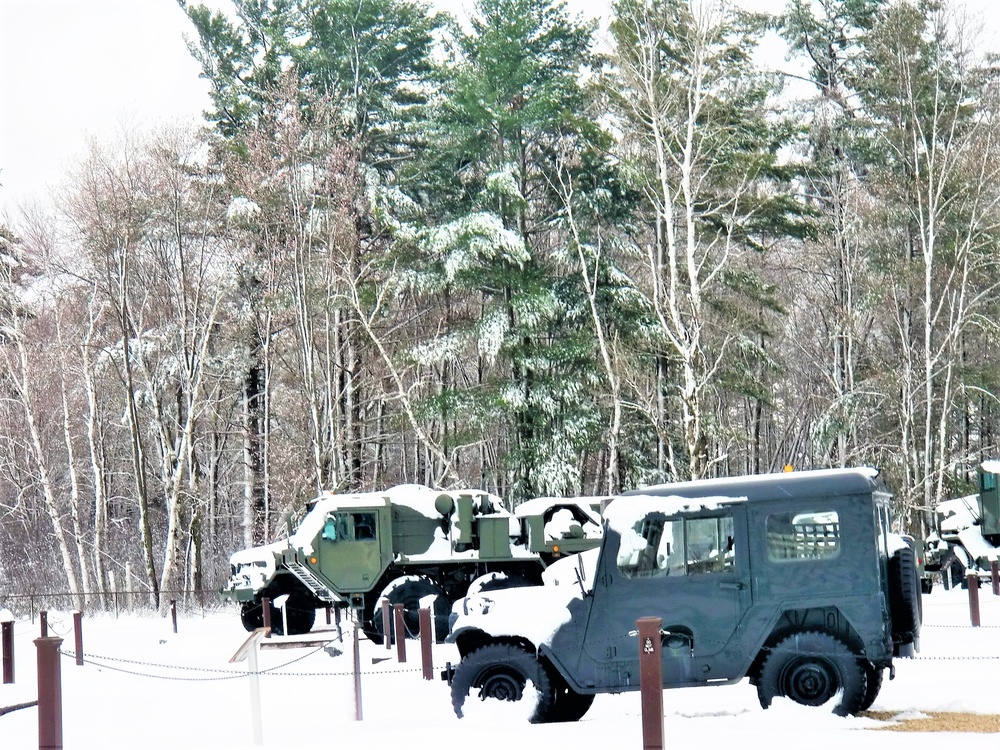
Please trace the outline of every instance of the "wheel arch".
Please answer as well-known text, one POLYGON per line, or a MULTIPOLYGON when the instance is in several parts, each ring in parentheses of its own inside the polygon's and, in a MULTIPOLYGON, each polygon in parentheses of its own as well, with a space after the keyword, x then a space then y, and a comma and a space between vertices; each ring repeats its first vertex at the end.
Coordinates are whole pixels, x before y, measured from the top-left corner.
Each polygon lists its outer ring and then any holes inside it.
POLYGON ((463 658, 473 651, 487 645, 497 644, 514 646, 540 657, 537 647, 529 640, 521 636, 512 635, 494 636, 478 628, 469 627, 453 632, 450 639, 457 645, 460 654, 463 658))
POLYGON ((780 642, 794 634, 808 631, 825 633, 839 639, 855 654, 862 654, 864 650, 863 640, 847 616, 836 605, 827 607, 789 608, 782 611, 776 619, 769 633, 758 649, 746 673, 752 684, 757 684, 763 664, 770 650, 780 642))

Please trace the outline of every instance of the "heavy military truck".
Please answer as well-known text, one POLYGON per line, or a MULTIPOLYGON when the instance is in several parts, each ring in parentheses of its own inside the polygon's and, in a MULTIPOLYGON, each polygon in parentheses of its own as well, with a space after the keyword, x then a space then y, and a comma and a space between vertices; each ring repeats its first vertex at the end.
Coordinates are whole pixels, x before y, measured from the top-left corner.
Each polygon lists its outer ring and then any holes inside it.
POLYGON ((983 461, 977 470, 978 493, 941 502, 936 508, 938 528, 931 532, 924 541, 924 560, 922 580, 922 593, 931 593, 936 578, 947 576, 949 582, 966 586, 970 572, 981 582, 992 579, 992 563, 1000 558, 1000 460, 983 461))
POLYGON ((530 694, 535 705, 525 708, 533 723, 581 719, 597 694, 640 689, 636 621, 643 617, 660 617, 663 688, 734 684, 748 677, 765 709, 779 696, 810 706, 829 704, 837 714, 856 713, 873 705, 886 670, 893 676, 893 657, 912 656, 919 648, 921 601, 912 547, 890 530, 891 493, 873 468, 797 472, 660 485, 615 498, 605 510, 605 531, 601 547, 550 567, 543 586, 473 595, 456 604, 450 640, 456 644, 462 660, 449 676, 454 709, 461 718, 467 697, 516 701, 530 694))
POLYGON ((293 529, 289 522, 286 539, 231 555, 231 576, 220 592, 223 599, 240 603, 242 624, 250 631, 264 624, 263 599, 269 599, 271 627, 279 633, 298 634, 312 630, 318 608, 329 606, 356 610, 366 635, 382 643, 381 599, 405 605, 407 633, 417 633, 419 601, 429 595, 437 595, 434 615, 440 639, 445 636, 451 604, 471 591, 487 591, 514 585, 540 584, 542 570, 559 557, 597 546, 603 530, 598 512, 602 498, 576 499, 540 498, 521 504, 512 515, 498 497, 478 490, 436 491, 420 485, 401 485, 380 493, 340 494, 326 493, 308 503, 305 515, 293 529))

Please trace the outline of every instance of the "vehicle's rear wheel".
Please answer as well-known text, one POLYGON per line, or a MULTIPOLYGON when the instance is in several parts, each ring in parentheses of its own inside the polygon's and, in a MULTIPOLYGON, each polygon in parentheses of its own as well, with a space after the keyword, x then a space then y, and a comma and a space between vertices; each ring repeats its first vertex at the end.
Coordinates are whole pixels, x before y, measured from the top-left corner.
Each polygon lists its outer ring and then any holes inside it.
POLYGON ((759 699, 762 707, 768 708, 775 697, 786 697, 799 704, 811 706, 825 705, 840 692, 840 698, 832 711, 840 716, 858 712, 866 697, 866 675, 857 658, 844 643, 829 634, 810 631, 789 636, 773 647, 764 662, 757 685, 759 699))
POLYGON ((877 668, 867 660, 862 660, 862 667, 865 673, 866 685, 864 697, 858 708, 858 712, 868 710, 874 703, 880 691, 883 680, 883 668, 877 668))
POLYGON ((553 696, 553 705, 545 719, 546 722, 570 722, 577 721, 585 715, 593 703, 595 698, 594 694, 581 694, 576 692, 560 677, 552 676, 550 680, 554 683, 553 696))
POLYGON ((422 576, 408 576, 391 581, 377 598, 372 618, 369 637, 375 642, 382 643, 384 638, 381 601, 387 599, 390 606, 390 635, 394 636, 395 621, 392 608, 397 604, 403 604, 404 638, 419 638, 419 615, 420 603, 423 598, 430 595, 436 595, 437 599, 432 614, 437 642, 442 642, 448 633, 448 616, 450 612, 450 602, 438 585, 430 579, 422 576))
POLYGON ((488 644, 468 653, 458 665, 452 680, 452 703, 457 716, 461 719, 466 699, 474 689, 482 701, 489 699, 514 702, 524 699, 526 685, 530 683, 534 688, 536 703, 529 717, 531 723, 542 723, 553 720, 551 716, 555 700, 551 681, 545 668, 534 655, 517 646, 506 644, 488 644))
POLYGON ((922 604, 916 569, 914 551, 907 546, 896 550, 889 560, 888 567, 889 599, 893 639, 896 643, 909 644, 916 642, 920 632, 922 604))

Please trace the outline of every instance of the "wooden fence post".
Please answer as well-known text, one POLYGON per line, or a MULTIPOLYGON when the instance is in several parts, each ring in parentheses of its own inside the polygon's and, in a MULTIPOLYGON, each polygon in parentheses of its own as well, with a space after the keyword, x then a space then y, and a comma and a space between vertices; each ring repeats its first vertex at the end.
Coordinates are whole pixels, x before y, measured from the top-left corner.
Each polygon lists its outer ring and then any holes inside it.
POLYGON ((432 643, 434 639, 434 634, 431 625, 431 611, 427 608, 421 608, 419 611, 419 628, 423 676, 425 680, 433 680, 432 649, 432 643))
POLYGON ((643 746, 644 750, 662 750, 664 732, 662 666, 660 632, 662 618, 645 617, 637 620, 639 648, 639 660, 643 746))
POLYGON ((62 719, 61 682, 59 647, 64 640, 56 637, 40 637, 34 641, 37 651, 38 709, 38 750, 62 750, 63 744, 62 719))
POLYGON ((404 604, 394 604, 394 629, 397 651, 397 661, 400 663, 406 663, 406 633, 404 621, 404 604))
POLYGON ((3 684, 13 684, 15 675, 14 664, 13 621, 5 619, 0 624, 0 632, 2 632, 2 662, 3 684))
POLYGON ((980 627, 979 582, 978 575, 974 572, 967 573, 967 581, 970 611, 970 615, 972 627, 980 627))
POLYGON ((83 613, 80 611, 73 612, 74 628, 75 658, 76 665, 81 666, 84 664, 83 655, 82 620, 83 613))

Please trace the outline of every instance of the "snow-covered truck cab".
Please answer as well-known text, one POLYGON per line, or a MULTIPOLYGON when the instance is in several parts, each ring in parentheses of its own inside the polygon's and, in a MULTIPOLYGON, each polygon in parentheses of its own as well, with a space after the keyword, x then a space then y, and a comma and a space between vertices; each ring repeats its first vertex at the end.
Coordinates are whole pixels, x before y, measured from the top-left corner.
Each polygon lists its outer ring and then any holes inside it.
POLYGON ((635 622, 642 617, 661 617, 664 688, 732 684, 748 676, 765 708, 779 695, 807 705, 820 705, 839 695, 835 711, 850 714, 871 706, 894 656, 913 654, 919 633, 919 587, 910 547, 889 531, 891 494, 872 469, 798 472, 661 485, 616 498, 605 511, 605 537, 591 574, 581 565, 574 585, 549 586, 550 593, 517 590, 467 599, 450 635, 463 657, 452 679, 453 702, 459 716, 467 694, 508 699, 521 693, 512 687, 534 682, 538 698, 533 721, 556 721, 580 718, 596 693, 638 690, 640 669, 635 622))
POLYGON ((308 504, 306 513, 284 541, 235 553, 231 558, 232 574, 221 593, 224 599, 240 602, 242 623, 250 631, 263 623, 263 598, 273 602, 286 594, 284 618, 273 608, 270 614, 272 626, 282 630, 287 619, 289 634, 308 632, 314 624, 316 609, 325 605, 354 608, 369 638, 382 642, 381 600, 404 605, 407 632, 417 633, 419 604, 426 596, 435 595, 434 618, 440 639, 447 633, 451 605, 470 590, 491 590, 515 585, 539 584, 545 565, 565 554, 597 546, 604 528, 592 508, 606 498, 568 500, 543 498, 525 503, 516 516, 505 509, 500 498, 479 490, 440 491, 417 485, 401 485, 382 492, 337 495, 328 492, 308 504))

